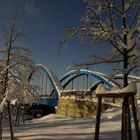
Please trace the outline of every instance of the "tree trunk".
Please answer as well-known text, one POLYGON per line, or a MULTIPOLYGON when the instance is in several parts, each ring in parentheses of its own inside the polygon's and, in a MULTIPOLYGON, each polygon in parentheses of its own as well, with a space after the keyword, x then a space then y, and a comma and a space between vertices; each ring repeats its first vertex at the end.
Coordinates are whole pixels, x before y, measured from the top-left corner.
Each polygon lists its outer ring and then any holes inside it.
POLYGON ((2 113, 0 113, 0 140, 2 140, 2 130, 3 132, 2 125, 2 113))
POLYGON ((124 71, 124 81, 123 85, 125 88, 128 84, 128 76, 129 72, 127 71, 128 67, 128 57, 127 53, 128 52, 124 53, 124 69, 123 67, 124 71))
POLYGON ((12 120, 11 113, 10 104, 11 103, 7 102, 8 108, 8 112, 9 120, 10 130, 11 136, 11 140, 14 140, 14 136, 12 124, 12 120))
POLYGON ((19 125, 20 121, 20 105, 17 105, 16 112, 16 114, 15 125, 19 125))

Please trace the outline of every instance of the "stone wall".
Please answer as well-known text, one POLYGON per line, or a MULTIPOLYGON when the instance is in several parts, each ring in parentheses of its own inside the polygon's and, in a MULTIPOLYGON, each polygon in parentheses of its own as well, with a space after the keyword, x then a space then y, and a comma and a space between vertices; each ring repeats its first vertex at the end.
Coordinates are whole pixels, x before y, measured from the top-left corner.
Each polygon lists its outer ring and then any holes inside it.
MULTIPOLYGON (((97 102, 90 100, 85 100, 69 99, 65 99, 61 98, 59 101, 59 105, 57 109, 56 108, 56 113, 63 115, 67 117, 77 118, 84 117, 88 117, 94 115, 95 115, 95 114, 97 110, 97 102)), ((107 109, 108 107, 108 105, 103 105, 103 110, 107 109)))

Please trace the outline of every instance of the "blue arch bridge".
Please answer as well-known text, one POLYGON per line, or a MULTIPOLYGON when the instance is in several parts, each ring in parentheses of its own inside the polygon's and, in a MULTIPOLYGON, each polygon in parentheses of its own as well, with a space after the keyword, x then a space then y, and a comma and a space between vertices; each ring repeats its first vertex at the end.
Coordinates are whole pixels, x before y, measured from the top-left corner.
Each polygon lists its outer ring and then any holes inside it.
MULTIPOLYGON (((35 85, 39 88, 37 88, 39 96, 40 97, 39 104, 52 106, 54 107, 58 106, 58 102, 59 98, 69 98, 88 99, 93 99, 91 98, 95 97, 95 90, 98 85, 98 84, 103 83, 109 87, 110 88, 121 86, 121 83, 122 75, 117 75, 111 78, 108 76, 102 73, 96 71, 86 70, 88 69, 71 70, 66 73, 59 79, 58 78, 53 71, 48 68, 47 66, 41 64, 37 64, 36 63, 34 72, 32 72, 28 78, 28 81, 29 79, 31 85, 35 85)), ((140 77, 129 75, 129 78, 132 82, 132 80, 138 83, 139 81, 140 83, 140 77)))

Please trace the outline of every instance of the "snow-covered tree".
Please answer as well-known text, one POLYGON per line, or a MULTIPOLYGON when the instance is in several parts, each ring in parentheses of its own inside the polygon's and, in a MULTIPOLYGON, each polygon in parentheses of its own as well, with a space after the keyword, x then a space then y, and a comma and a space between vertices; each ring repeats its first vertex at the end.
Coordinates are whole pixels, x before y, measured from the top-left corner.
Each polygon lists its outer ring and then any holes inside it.
MULTIPOLYGON (((19 47, 18 39, 23 36, 23 34, 22 30, 18 28, 16 23, 17 17, 18 16, 16 16, 12 18, 12 21, 5 31, 3 36, 4 36, 3 40, 4 44, 4 48, 1 52, 0 69, 0 115, 1 117, 6 106, 8 107, 9 119, 10 128, 11 134, 11 139, 13 140, 12 124, 11 122, 10 103, 11 101, 16 99, 21 103, 25 104, 30 103, 30 104, 36 101, 37 101, 37 97, 34 96, 33 91, 33 89, 35 93, 34 87, 29 86, 28 76, 34 67, 34 61, 29 58, 30 50, 31 49, 19 47)), ((2 126, 0 126, 0 139, 2 139, 2 126)), ((0 119, 0 125, 2 121, 2 116, 0 119)))
POLYGON ((62 44, 66 42, 68 40, 70 40, 77 37, 84 43, 85 42, 92 47, 93 46, 99 46, 97 49, 100 49, 101 44, 102 45, 109 47, 109 52, 103 56, 98 56, 94 54, 93 56, 93 60, 83 63, 83 65, 92 65, 104 63, 108 63, 117 64, 116 66, 119 66, 119 73, 123 73, 124 77, 124 86, 127 86, 128 82, 128 74, 133 71, 134 72, 139 73, 140 67, 140 11, 140 4, 139 0, 84 0, 87 5, 87 9, 85 13, 84 17, 82 20, 81 26, 73 28, 67 30, 69 34, 68 35, 61 43, 62 44))
MULTIPOLYGON (((87 5, 87 9, 81 24, 79 27, 72 28, 67 30, 68 31, 68 35, 61 43, 62 46, 66 41, 71 40, 78 37, 82 42, 87 44, 91 46, 98 46, 97 50, 98 49, 100 49, 101 44, 102 45, 109 47, 109 52, 104 55, 99 56, 95 55, 94 56, 92 61, 86 62, 80 65, 92 65, 105 63, 116 64, 116 66, 119 66, 118 73, 122 73, 124 82, 123 85, 125 88, 128 84, 128 74, 131 72, 139 74, 140 68, 140 1, 138 0, 84 0, 87 5)), ((131 139, 131 133, 129 127, 128 129, 128 125, 130 126, 130 116, 125 114, 125 118, 127 118, 127 122, 124 123, 129 124, 122 129, 122 139, 128 139, 126 138, 131 139), (129 138, 128 137, 127 133, 128 135, 129 133, 129 138)), ((129 112, 129 99, 126 97, 123 102, 123 106, 124 106, 126 112, 129 112)))

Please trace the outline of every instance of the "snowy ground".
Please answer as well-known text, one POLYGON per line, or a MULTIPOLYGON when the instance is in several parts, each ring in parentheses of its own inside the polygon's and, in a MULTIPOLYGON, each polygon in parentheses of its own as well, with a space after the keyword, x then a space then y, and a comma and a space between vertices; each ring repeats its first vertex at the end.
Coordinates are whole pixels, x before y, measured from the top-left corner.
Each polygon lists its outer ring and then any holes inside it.
MULTIPOLYGON (((15 128, 14 129, 16 140, 93 140, 94 138, 95 120, 95 116, 88 118, 75 119, 67 118, 64 117, 56 114, 52 115, 49 115, 42 118, 26 122, 25 124, 15 128)), ((120 140, 121 117, 121 110, 119 109, 108 109, 106 112, 102 113, 101 122, 100 140, 120 140)), ((4 128, 3 140, 10 140, 9 132, 9 128, 7 127, 8 128, 4 128)), ((135 138, 135 133, 133 130, 133 134, 135 138)), ((136 138, 133 139, 136 140, 136 138)))

